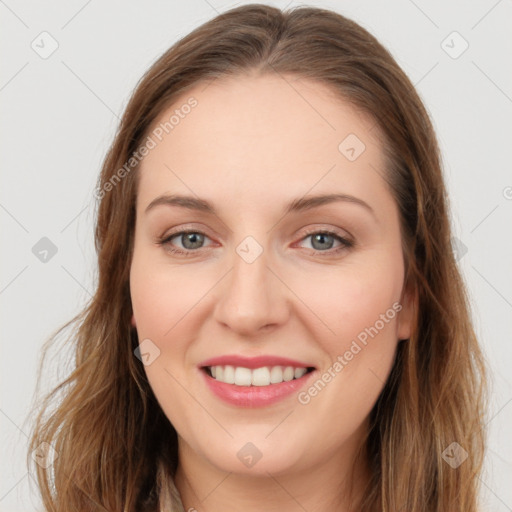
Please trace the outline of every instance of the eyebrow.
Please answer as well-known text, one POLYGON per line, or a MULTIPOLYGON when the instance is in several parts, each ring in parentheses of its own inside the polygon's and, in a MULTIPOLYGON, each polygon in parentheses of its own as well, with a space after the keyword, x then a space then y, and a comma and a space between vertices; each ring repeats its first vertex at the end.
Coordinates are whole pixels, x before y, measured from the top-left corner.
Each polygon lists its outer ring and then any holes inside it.
MULTIPOLYGON (((375 212, 371 206, 361 199, 351 195, 338 193, 333 194, 306 196, 291 201, 286 207, 284 211, 284 215, 305 211, 324 205, 336 202, 347 202, 361 206, 371 213, 377 219, 375 212)), ((217 212, 211 203, 203 199, 190 196, 172 194, 170 195, 166 194, 155 198, 147 207, 145 211, 146 213, 158 206, 162 205, 182 207, 191 210, 195 210, 218 216, 217 212)))

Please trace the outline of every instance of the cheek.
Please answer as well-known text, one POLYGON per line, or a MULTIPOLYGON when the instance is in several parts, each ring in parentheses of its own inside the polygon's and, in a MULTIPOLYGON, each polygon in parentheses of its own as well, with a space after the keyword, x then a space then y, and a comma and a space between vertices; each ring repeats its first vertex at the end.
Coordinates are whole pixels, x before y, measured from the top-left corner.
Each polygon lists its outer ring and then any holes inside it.
POLYGON ((194 332, 188 332, 190 319, 193 318, 194 306, 205 292, 201 289, 207 285, 190 272, 184 273, 174 268, 151 261, 151 256, 141 251, 134 253, 130 276, 131 297, 139 342, 148 339, 157 346, 158 355, 151 364, 143 366, 149 383, 160 405, 173 425, 177 428, 186 429, 189 421, 193 421, 194 414, 198 414, 193 406, 193 402, 180 383, 185 382, 186 374, 186 353, 194 332))
POLYGON ((399 246, 395 251, 372 251, 352 265, 332 267, 324 274, 319 273, 303 285, 298 294, 308 298, 308 305, 323 322, 314 322, 313 337, 328 357, 319 375, 321 383, 317 381, 299 397, 301 403, 311 404, 316 416, 328 415, 349 430, 359 424, 370 411, 383 388, 393 365, 397 344, 397 325, 399 313, 402 307, 400 302, 403 280, 403 262, 399 246))
POLYGON ((131 299, 139 337, 155 338, 160 340, 172 335, 172 331, 176 329, 181 322, 186 322, 187 316, 200 301, 207 292, 209 287, 209 280, 203 273, 184 271, 180 268, 152 261, 150 257, 145 257, 142 250, 140 255, 134 254, 131 270, 130 281, 131 299))
POLYGON ((377 250, 366 253, 365 257, 349 263, 332 266, 320 267, 315 271, 289 277, 298 296, 304 299, 304 303, 319 321, 315 331, 315 337, 332 357, 345 350, 350 343, 359 336, 363 340, 367 331, 377 324, 380 337, 394 339, 396 332, 398 303, 401 295, 403 280, 403 265, 400 250, 386 252, 377 250))
MULTIPOLYGON (((179 403, 179 410, 188 411, 189 397, 179 384, 190 378, 190 370, 194 371, 190 348, 197 336, 201 326, 206 320, 208 313, 204 306, 206 295, 218 279, 216 272, 203 268, 192 271, 155 260, 154 255, 145 253, 142 248, 139 252, 135 251, 130 274, 130 285, 132 305, 139 341, 149 339, 157 347, 158 358, 150 365, 143 366, 149 382, 164 410, 168 412, 176 410, 175 404, 179 403)), ((181 421, 180 417, 172 420, 181 421)))
MULTIPOLYGON (((402 307, 399 302, 403 283, 403 266, 400 251, 392 253, 372 254, 368 261, 351 267, 331 269, 329 276, 320 276, 309 284, 309 305, 323 321, 314 331, 315 338, 329 356, 329 360, 320 373, 319 378, 300 398, 301 403, 310 405, 317 416, 327 415, 348 430, 361 422, 370 411, 382 390, 393 364, 397 343, 397 318, 402 307)), ((302 293, 306 293, 307 289, 303 288, 302 293)))

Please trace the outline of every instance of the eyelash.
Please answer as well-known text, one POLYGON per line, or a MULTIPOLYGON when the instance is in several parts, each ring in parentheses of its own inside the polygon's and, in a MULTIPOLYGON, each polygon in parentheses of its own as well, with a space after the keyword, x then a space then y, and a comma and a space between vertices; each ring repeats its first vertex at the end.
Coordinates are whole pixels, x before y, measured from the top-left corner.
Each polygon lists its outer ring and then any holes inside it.
MULTIPOLYGON (((332 231, 326 230, 317 230, 319 229, 306 232, 301 240, 301 241, 315 234, 319 234, 331 236, 338 240, 341 244, 339 247, 323 251, 312 249, 308 249, 315 253, 315 255, 326 256, 333 256, 339 253, 340 251, 353 248, 355 244, 354 242, 332 231)), ((196 255, 202 248, 191 250, 184 250, 171 247, 170 248, 170 240, 179 235, 194 234, 199 234, 207 237, 206 233, 196 230, 182 230, 184 231, 179 231, 158 239, 157 244, 161 246, 165 246, 169 245, 169 247, 166 247, 166 251, 173 254, 178 254, 182 256, 188 257, 196 255)))

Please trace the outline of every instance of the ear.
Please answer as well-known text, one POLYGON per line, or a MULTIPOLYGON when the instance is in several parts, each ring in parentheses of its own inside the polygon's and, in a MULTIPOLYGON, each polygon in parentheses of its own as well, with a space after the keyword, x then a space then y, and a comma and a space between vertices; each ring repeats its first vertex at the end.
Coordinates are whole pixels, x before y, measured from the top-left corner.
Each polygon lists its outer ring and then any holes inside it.
POLYGON ((132 313, 131 320, 131 326, 135 328, 136 328, 136 322, 133 314, 132 313))
POLYGON ((397 318, 397 336, 398 340, 408 340, 416 330, 419 298, 418 294, 417 287, 410 283, 404 286, 400 303, 402 307, 397 318))

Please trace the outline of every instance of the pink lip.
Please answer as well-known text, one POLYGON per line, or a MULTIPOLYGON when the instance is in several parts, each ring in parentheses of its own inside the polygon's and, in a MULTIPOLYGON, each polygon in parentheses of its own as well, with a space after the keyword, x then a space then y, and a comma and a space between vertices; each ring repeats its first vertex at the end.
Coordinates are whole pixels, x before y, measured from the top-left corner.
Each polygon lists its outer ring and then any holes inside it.
POLYGON ((199 367, 212 366, 222 366, 229 365, 253 369, 268 366, 280 366, 305 367, 307 368, 314 367, 314 365, 287 358, 276 356, 268 356, 246 357, 238 355, 225 355, 227 356, 214 357, 200 363, 199 367))
POLYGON ((237 386, 233 384, 228 384, 218 381, 211 377, 203 370, 199 371, 203 376, 208 387, 218 398, 232 405, 239 407, 253 408, 269 406, 299 391, 316 371, 311 372, 298 379, 277 384, 272 384, 268 386, 237 386))
POLYGON ((223 383, 211 377, 203 370, 199 371, 203 376, 208 387, 217 397, 232 405, 249 408, 254 407, 263 407, 271 405, 298 391, 315 372, 315 371, 306 374, 301 378, 290 381, 277 384, 272 384, 268 386, 239 386, 232 384, 223 383))
POLYGON ((300 378, 277 384, 271 384, 267 386, 239 386, 218 381, 209 375, 203 367, 210 366, 223 366, 227 365, 238 366, 252 369, 267 366, 287 366, 312 368, 313 365, 295 360, 274 356, 260 356, 251 358, 235 355, 229 355, 208 359, 199 365, 201 374, 206 384, 215 396, 231 405, 248 408, 269 406, 299 391, 316 371, 309 372, 300 378))

